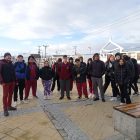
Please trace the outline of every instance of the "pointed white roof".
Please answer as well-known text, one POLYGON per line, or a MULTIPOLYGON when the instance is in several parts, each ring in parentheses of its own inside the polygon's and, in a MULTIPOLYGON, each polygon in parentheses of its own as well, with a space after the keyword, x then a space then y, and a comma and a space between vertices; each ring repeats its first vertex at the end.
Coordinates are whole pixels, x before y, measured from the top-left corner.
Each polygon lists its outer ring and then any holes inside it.
POLYGON ((108 43, 104 46, 102 48, 100 51, 101 54, 106 53, 111 53, 116 52, 116 51, 121 53, 123 51, 123 47, 122 47, 116 43, 111 40, 113 39, 110 38, 108 43))

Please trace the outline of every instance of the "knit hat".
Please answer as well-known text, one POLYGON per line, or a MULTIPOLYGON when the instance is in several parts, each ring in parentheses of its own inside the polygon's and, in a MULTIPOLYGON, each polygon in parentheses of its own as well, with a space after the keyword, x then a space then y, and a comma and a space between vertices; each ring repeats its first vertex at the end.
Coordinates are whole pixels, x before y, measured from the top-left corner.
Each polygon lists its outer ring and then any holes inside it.
POLYGON ((4 54, 4 59, 6 56, 10 56, 12 55, 8 52, 4 54))

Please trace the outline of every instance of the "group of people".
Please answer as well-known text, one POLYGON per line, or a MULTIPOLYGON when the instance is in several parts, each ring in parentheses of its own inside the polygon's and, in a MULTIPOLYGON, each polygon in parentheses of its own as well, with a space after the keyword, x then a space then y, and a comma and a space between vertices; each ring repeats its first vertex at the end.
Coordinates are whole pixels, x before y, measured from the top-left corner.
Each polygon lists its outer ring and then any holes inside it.
POLYGON ((39 69, 33 56, 28 56, 28 61, 29 62, 25 63, 22 55, 18 55, 17 60, 18 61, 13 64, 11 60, 11 53, 4 53, 4 59, 0 60, 0 83, 3 88, 3 104, 4 116, 10 116, 8 111, 15 110, 17 108, 12 106, 12 97, 15 103, 18 101, 18 93, 19 91, 20 103, 28 103, 28 99, 30 90, 32 87, 32 94, 34 98, 38 98, 36 94, 37 88, 37 81, 40 76, 44 90, 44 99, 50 99, 51 94, 54 90, 57 81, 57 87, 58 93, 60 90, 60 100, 64 99, 65 94, 66 92, 67 99, 71 100, 70 94, 73 88, 73 83, 77 83, 76 84, 78 95, 78 99, 81 99, 83 94, 86 99, 91 98, 95 101, 99 100, 101 98, 102 102, 105 102, 105 97, 104 95, 110 83, 111 83, 112 92, 112 96, 111 100, 117 100, 118 97, 120 97, 120 103, 121 105, 125 103, 130 105, 131 101, 130 97, 131 93, 131 87, 134 91, 134 94, 138 94, 138 88, 137 84, 139 77, 139 68, 136 59, 128 57, 127 55, 122 55, 118 53, 109 56, 107 62, 100 61, 100 55, 97 53, 94 54, 93 57, 88 59, 87 63, 83 62, 83 57, 76 58, 75 61, 72 57, 68 58, 67 55, 64 55, 63 58, 59 58, 53 65, 50 65, 49 61, 45 60, 43 67, 39 69), (103 77, 105 74, 105 82, 103 82, 103 77), (98 91, 98 87, 100 92, 100 97, 98 91), (88 86, 86 85, 88 80, 88 86))

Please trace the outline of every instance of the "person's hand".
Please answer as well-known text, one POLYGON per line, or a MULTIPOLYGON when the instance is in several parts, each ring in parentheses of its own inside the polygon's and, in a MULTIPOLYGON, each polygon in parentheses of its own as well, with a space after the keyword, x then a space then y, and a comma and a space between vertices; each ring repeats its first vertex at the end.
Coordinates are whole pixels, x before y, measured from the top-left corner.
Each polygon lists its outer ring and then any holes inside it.
POLYGON ((77 74, 77 78, 81 77, 80 76, 80 74, 77 74))

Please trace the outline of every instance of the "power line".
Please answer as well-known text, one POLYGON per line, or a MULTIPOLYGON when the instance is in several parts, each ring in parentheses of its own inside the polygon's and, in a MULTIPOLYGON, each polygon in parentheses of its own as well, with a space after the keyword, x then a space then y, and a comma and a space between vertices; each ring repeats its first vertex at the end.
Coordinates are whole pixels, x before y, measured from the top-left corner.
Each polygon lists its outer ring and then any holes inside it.
POLYGON ((97 33, 95 34, 101 33, 105 31, 107 31, 113 26, 117 26, 121 24, 125 24, 128 23, 133 20, 133 21, 138 19, 139 21, 140 17, 140 10, 138 10, 129 15, 124 17, 122 17, 114 21, 113 22, 113 23, 106 25, 95 30, 91 31, 91 33, 97 33))

